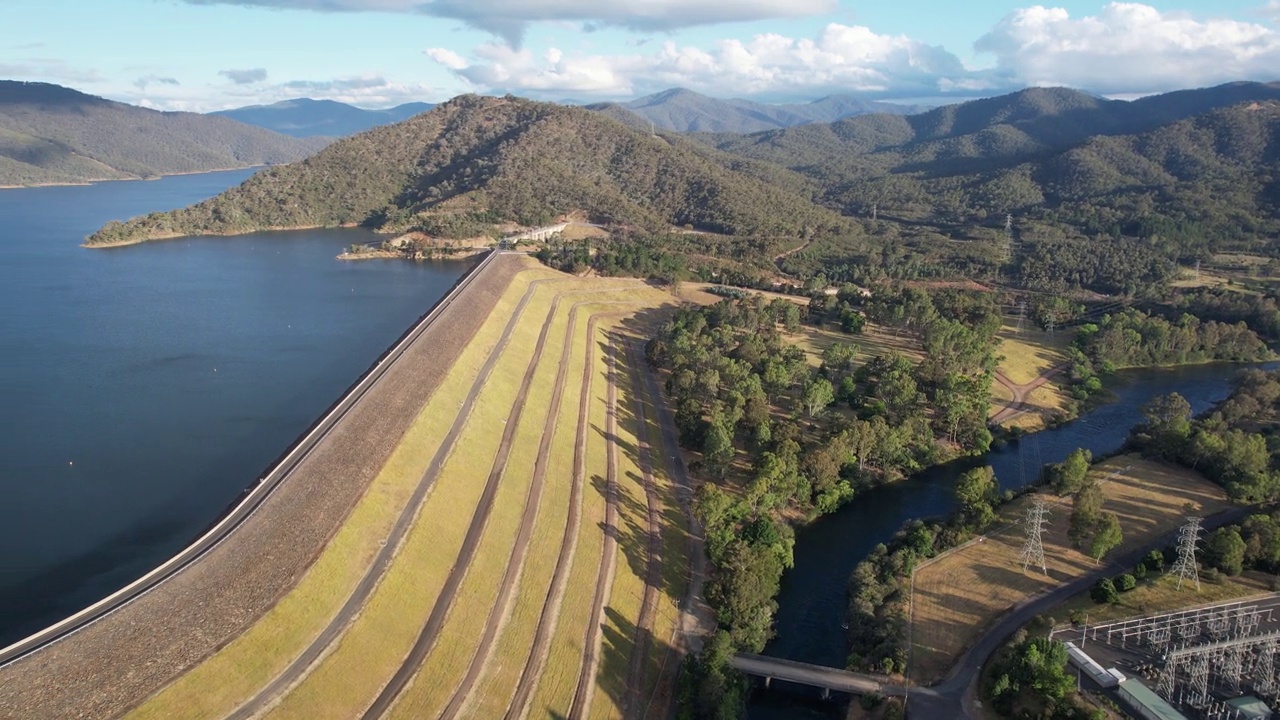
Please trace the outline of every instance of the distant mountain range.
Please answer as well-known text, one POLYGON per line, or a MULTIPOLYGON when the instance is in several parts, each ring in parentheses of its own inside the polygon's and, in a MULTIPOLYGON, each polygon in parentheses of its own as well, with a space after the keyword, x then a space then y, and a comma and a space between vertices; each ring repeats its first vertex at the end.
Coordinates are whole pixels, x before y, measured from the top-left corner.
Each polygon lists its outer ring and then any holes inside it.
POLYGON ((658 129, 680 132, 708 132, 751 133, 812 123, 826 123, 848 117, 876 113, 901 115, 917 113, 926 110, 926 106, 905 105, 865 100, 852 95, 831 95, 811 102, 790 104, 769 104, 739 99, 717 99, 679 87, 624 103, 599 103, 585 106, 590 109, 604 113, 630 126, 648 128, 650 123, 658 129))
MULTIPOLYGON (((624 103, 597 103, 584 106, 638 129, 657 129, 680 132, 720 132, 749 133, 812 123, 829 122, 848 117, 872 113, 909 114, 927 110, 926 106, 903 105, 865 100, 851 95, 831 95, 811 102, 775 105, 739 99, 717 99, 679 87, 624 103)), ((257 105, 211 113, 297 137, 344 137, 381 125, 397 122, 431 109, 435 105, 428 103, 409 103, 383 110, 370 110, 335 101, 300 98, 267 105, 257 105)), ((577 105, 576 101, 564 100, 560 105, 577 105)))
POLYGON ((325 145, 327 141, 297 139, 225 118, 192 113, 161 112, 104 99, 53 84, 0 81, 0 185, 60 184, 104 180, 148 178, 163 175, 286 163, 306 157, 325 145))
POLYGON ((398 122, 434 108, 434 103, 413 102, 386 109, 370 110, 335 101, 298 98, 265 105, 257 105, 210 113, 296 137, 343 137, 361 132, 377 126, 398 122))

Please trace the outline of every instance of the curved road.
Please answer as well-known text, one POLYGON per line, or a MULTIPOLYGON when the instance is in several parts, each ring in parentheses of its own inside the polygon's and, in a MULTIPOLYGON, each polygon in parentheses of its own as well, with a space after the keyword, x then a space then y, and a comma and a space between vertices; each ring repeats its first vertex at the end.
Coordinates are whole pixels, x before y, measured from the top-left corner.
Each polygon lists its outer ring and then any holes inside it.
MULTIPOLYGON (((1178 534, 1175 530, 1151 544, 1123 555, 1071 582, 1025 601, 1003 616, 956 662, 947 678, 934 686, 909 689, 908 711, 911 716, 922 718, 956 717, 957 709, 961 713, 960 717, 981 720, 985 717, 980 709, 978 684, 981 670, 995 652, 1015 631, 1067 599, 1087 589, 1099 579, 1111 576, 1132 567, 1151 550, 1162 548, 1175 542, 1178 534)), ((1241 520, 1254 510, 1248 507, 1237 507, 1205 519, 1202 526, 1206 532, 1241 520)))
POLYGON ((150 572, 114 593, 68 618, 0 650, 0 668, 80 630, 155 588, 209 552, 245 522, 254 512, 346 415, 363 396, 378 383, 386 372, 425 331, 500 253, 491 252, 360 379, 278 462, 240 502, 209 530, 177 554, 150 572))

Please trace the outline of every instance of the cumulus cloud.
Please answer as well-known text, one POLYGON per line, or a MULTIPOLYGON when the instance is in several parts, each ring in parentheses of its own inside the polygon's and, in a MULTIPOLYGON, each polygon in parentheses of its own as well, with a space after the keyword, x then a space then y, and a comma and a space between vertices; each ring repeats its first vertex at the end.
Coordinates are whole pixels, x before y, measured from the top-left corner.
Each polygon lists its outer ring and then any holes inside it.
POLYGON ((642 31, 660 31, 688 27, 785 17, 799 17, 834 11, 836 0, 609 0, 602 2, 598 0, 186 0, 194 5, 227 4, 336 12, 345 11, 372 11, 417 13, 459 20, 470 26, 493 33, 517 48, 525 30, 531 23, 549 21, 581 21, 589 29, 610 26, 642 31))
POLYGON ((615 55, 577 55, 553 48, 540 55, 496 43, 479 46, 470 61, 445 48, 430 48, 425 54, 475 88, 490 92, 511 92, 542 97, 569 92, 611 97, 641 94, 676 86, 722 95, 726 87, 741 95, 780 96, 852 91, 881 96, 917 96, 969 90, 985 82, 966 70, 958 58, 947 51, 903 36, 878 35, 866 27, 829 24, 813 38, 791 38, 776 34, 759 34, 746 41, 724 39, 708 50, 665 42, 650 52, 615 55))
POLYGON ((1280 73, 1280 33, 1263 25, 1221 18, 1200 20, 1183 13, 1165 13, 1144 4, 1113 2, 1095 16, 1072 18, 1065 9, 1037 6, 1013 11, 974 44, 976 50, 996 56, 996 76, 1010 85, 1066 85, 1106 93, 1147 93, 1210 85, 1234 80, 1274 80, 1280 73))
POLYGON ((251 68, 249 69, 228 69, 219 71, 219 75, 225 77, 233 83, 239 85, 244 85, 258 83, 265 81, 268 74, 266 69, 262 68, 251 68))
POLYGON ((1280 0, 1269 0, 1269 2, 1258 10, 1259 14, 1269 19, 1274 23, 1280 23, 1280 0))
POLYGON ((177 79, 170 77, 164 77, 156 75, 148 75, 138 78, 134 81, 133 85, 141 90, 146 90, 149 85, 167 85, 176 86, 181 84, 177 79))

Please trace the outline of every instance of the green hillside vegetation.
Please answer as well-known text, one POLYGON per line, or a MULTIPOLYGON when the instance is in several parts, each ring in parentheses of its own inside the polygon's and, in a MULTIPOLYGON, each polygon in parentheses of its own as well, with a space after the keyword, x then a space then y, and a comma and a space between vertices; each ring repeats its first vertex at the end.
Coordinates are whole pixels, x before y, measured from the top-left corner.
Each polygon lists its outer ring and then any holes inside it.
POLYGON ((744 136, 696 134, 695 140, 744 157, 785 166, 812 178, 818 185, 816 200, 847 215, 864 218, 877 214, 863 242, 818 244, 787 259, 784 269, 799 275, 823 273, 831 280, 867 281, 868 264, 883 252, 902 255, 889 274, 907 278, 953 274, 983 279, 1007 272, 1001 257, 1006 212, 1014 216, 1014 274, 1024 287, 1055 292, 1080 287, 1111 293, 1134 293, 1170 279, 1176 263, 1188 264, 1217 250, 1264 250, 1280 231, 1275 211, 1280 195, 1274 176, 1280 120, 1280 85, 1240 83, 1125 102, 1107 101, 1067 89, 1034 89, 908 116, 871 115, 744 136))
POLYGON ((500 220, 538 226, 566 213, 582 211, 594 222, 660 231, 674 225, 737 236, 801 235, 833 232, 847 226, 846 219, 809 201, 807 180, 784 169, 726 155, 673 136, 656 137, 629 128, 588 110, 510 98, 462 96, 412 119, 340 141, 305 161, 260 172, 239 187, 189 208, 110 224, 90 238, 90 244, 127 242, 180 235, 240 233, 269 228, 357 224, 388 231, 421 230, 435 235, 459 236, 500 220))
POLYGON ((97 180, 149 178, 161 175, 246 167, 295 161, 323 147, 326 141, 295 139, 225 118, 188 113, 165 113, 90 96, 64 87, 49 84, 0 81, 0 185, 83 182, 97 180))

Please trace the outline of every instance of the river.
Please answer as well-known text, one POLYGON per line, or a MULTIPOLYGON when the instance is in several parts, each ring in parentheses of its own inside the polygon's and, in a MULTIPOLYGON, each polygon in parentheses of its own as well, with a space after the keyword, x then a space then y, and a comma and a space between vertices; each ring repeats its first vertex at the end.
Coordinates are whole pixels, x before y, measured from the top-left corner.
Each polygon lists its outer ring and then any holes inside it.
POLYGON ((249 170, 84 186, 0 190, 0 394, 7 419, 0 446, 0 646, 78 610, 148 571, 199 533, 462 275, 469 262, 337 261, 343 247, 372 239, 364 230, 299 231, 226 238, 191 238, 103 250, 79 248, 85 236, 108 220, 179 207, 207 198, 247 178, 249 170))
MULTIPOLYGON (((1141 421, 1141 406, 1154 397, 1174 391, 1186 397, 1197 414, 1227 396, 1236 366, 1213 364, 1168 369, 1123 371, 1107 384, 1114 395, 1111 401, 1060 427, 1032 434, 978 459, 970 458, 926 470, 901 482, 867 491, 833 514, 824 516, 798 531, 794 550, 795 566, 784 575, 776 620, 776 636, 766 648, 766 655, 843 668, 848 650, 843 624, 847 603, 847 582, 855 566, 878 544, 887 541, 906 520, 947 514, 955 507, 952 492, 957 476, 976 465, 991 464, 1002 488, 1018 488, 1033 480, 1041 464, 1061 462, 1075 448, 1087 448, 1097 455, 1113 452, 1122 445, 1131 427, 1141 421)), ((802 717, 844 717, 835 703, 816 702, 806 693, 794 693, 780 682, 778 691, 756 693, 750 715, 753 720, 769 720, 802 717)))

